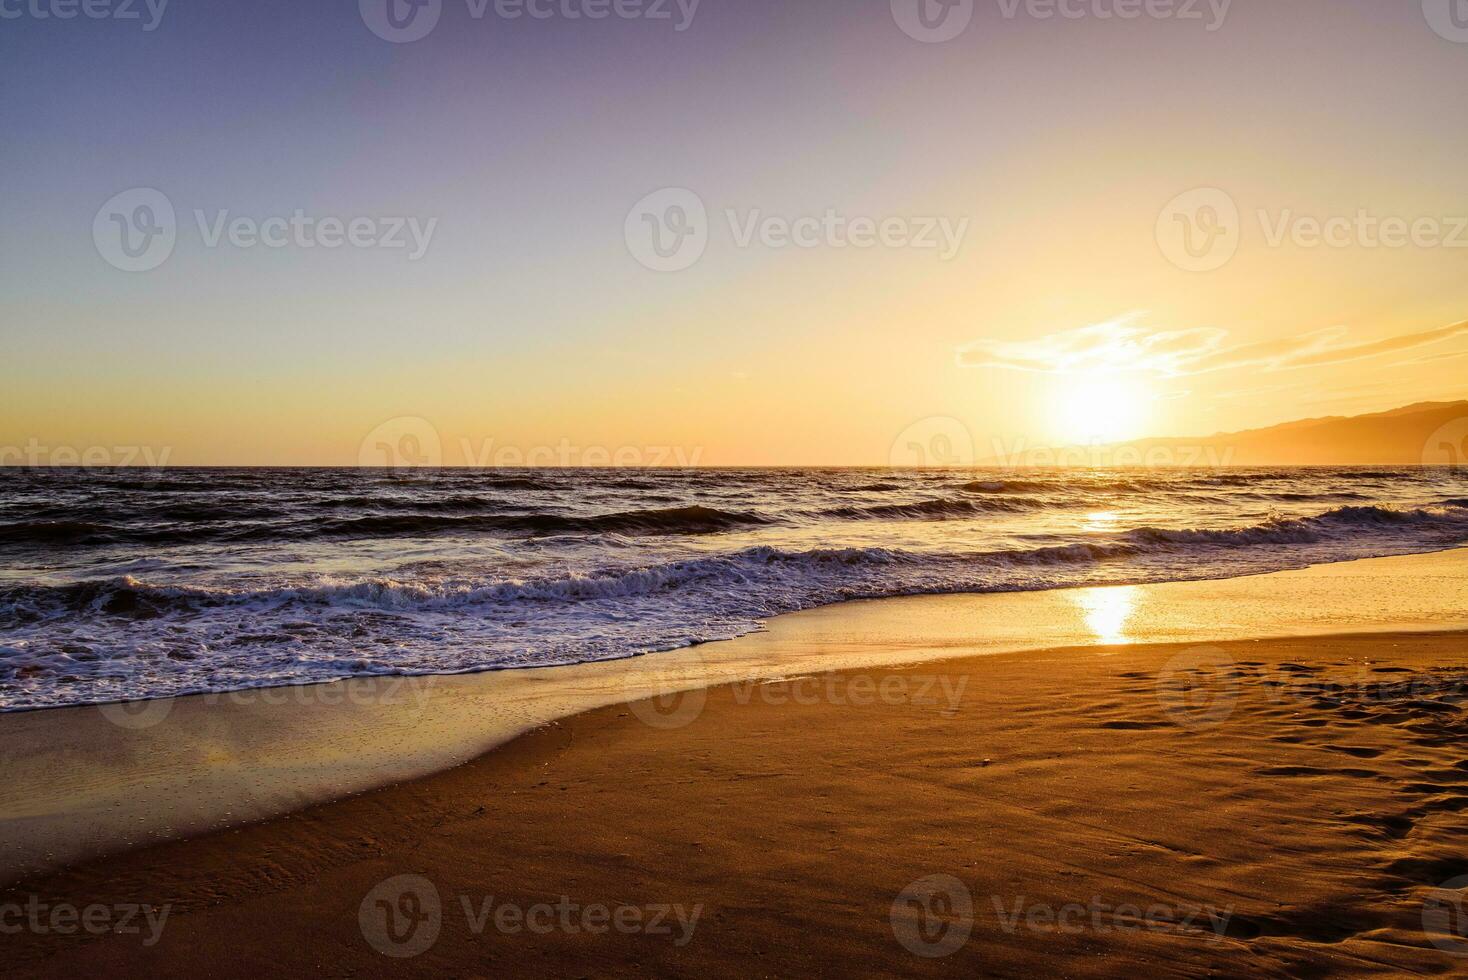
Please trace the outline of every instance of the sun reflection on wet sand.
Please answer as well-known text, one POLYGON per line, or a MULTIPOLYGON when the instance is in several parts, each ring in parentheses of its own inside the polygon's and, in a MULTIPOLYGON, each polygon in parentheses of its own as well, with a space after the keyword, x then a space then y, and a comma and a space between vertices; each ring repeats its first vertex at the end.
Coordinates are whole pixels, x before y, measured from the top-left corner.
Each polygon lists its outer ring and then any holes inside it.
POLYGON ((1131 642, 1126 630, 1128 622, 1135 610, 1138 597, 1137 586, 1116 587, 1075 590, 1070 596, 1080 608, 1087 627, 1101 644, 1118 644, 1131 642))

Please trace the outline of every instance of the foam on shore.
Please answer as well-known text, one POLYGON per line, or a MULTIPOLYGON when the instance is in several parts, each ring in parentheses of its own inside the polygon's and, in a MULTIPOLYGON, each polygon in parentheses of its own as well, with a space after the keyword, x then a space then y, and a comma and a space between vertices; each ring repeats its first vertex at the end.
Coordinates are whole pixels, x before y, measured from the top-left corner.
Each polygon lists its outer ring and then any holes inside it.
MULTIPOLYGON (((983 595, 931 596, 846 603, 775 618, 765 631, 734 640, 614 662, 454 676, 361 678, 340 682, 2 715, 0 737, 8 779, 0 795, 0 881, 119 850, 250 822, 452 767, 536 727, 592 708, 732 682, 1028 650, 1149 642, 1204 642, 1264 637, 1468 629, 1468 549, 1432 555, 1375 559, 1239 579, 983 595)), ((676 728, 678 711, 697 709, 695 696, 672 700, 648 722, 676 728)))

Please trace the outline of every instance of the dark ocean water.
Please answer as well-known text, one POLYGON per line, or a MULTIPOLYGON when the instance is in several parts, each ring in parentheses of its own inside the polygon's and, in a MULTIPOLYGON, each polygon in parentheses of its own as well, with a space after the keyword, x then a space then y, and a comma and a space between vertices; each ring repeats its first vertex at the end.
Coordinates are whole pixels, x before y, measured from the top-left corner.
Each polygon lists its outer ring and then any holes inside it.
POLYGON ((94 702, 378 674, 455 672, 618 658, 743 634, 768 616, 846 599, 928 593, 1034 590, 1089 584, 1225 577, 1363 557, 1432 551, 1468 542, 1468 476, 1443 469, 1337 469, 1164 471, 806 470, 447 470, 407 473, 367 470, 0 470, 0 710, 94 702))

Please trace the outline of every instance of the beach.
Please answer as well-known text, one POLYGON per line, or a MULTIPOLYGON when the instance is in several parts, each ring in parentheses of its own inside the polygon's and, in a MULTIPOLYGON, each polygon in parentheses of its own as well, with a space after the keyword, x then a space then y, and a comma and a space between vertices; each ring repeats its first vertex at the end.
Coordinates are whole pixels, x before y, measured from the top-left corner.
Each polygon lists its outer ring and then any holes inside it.
MULTIPOLYGON (((163 724, 134 731, 190 749, 192 759, 110 767, 87 788, 79 762, 129 744, 113 724, 110 740, 54 752, 47 820, 64 827, 69 800, 97 810, 119 779, 143 800, 186 786, 238 791, 240 781, 209 784, 196 755, 208 743, 224 772, 240 744, 257 746, 247 770, 262 788, 276 777, 310 798, 302 773, 336 769, 352 794, 225 829, 117 848, 122 821, 91 820, 95 856, 28 873, 14 865, 0 908, 43 924, 8 937, 9 971, 21 976, 146 969, 161 975, 546 975, 1031 974, 1037 961, 1064 975, 1279 976, 1464 972, 1468 943, 1455 931, 1468 761, 1461 750, 1468 683, 1461 601, 1468 561, 1456 551, 1224 581, 1006 596, 927 597, 840 605, 772 620, 766 632, 692 650, 708 688, 687 682, 695 667, 685 650, 679 680, 644 678, 662 698, 613 701, 567 716, 462 735, 476 704, 455 687, 492 686, 525 671, 465 676, 431 694, 416 721, 396 729, 391 710, 370 703, 211 705, 207 730, 180 698, 163 724), (404 758, 447 731, 440 761, 464 754, 462 765, 368 789, 344 761, 375 717, 400 734, 404 758), (280 719, 313 718, 292 732, 280 719)), ((537 697, 542 705, 606 699, 588 680, 615 665, 580 665, 537 697)), ((57 712, 21 714, 37 740, 57 712)), ((362 758, 388 754, 367 741, 362 758)))
POLYGON ((703 3, 699 0, 380 0, 290 4, 0 0, 5 233, 0 236, 0 328, 10 369, 0 390, 0 978, 309 978, 1468 977, 1468 221, 1467 137, 1436 110, 1465 78, 1468 0, 1237 3, 1227 0, 923 0, 703 3))

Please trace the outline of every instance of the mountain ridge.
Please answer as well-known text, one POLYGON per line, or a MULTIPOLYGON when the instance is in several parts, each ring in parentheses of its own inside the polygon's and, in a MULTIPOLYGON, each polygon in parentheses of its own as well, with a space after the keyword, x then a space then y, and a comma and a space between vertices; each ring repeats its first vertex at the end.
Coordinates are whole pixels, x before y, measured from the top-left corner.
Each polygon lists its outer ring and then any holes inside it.
MULTIPOLYGON (((1468 467, 1468 400, 1419 402, 1389 410, 1355 416, 1331 416, 1296 420, 1265 427, 1193 437, 1155 437, 1091 446, 1074 446, 1028 452, 1029 461, 1018 465, 1163 466, 1373 466, 1412 465, 1468 467), (1048 455, 1054 463, 1042 461, 1048 455)), ((985 462, 1016 466, 1015 460, 992 459, 985 462)))

